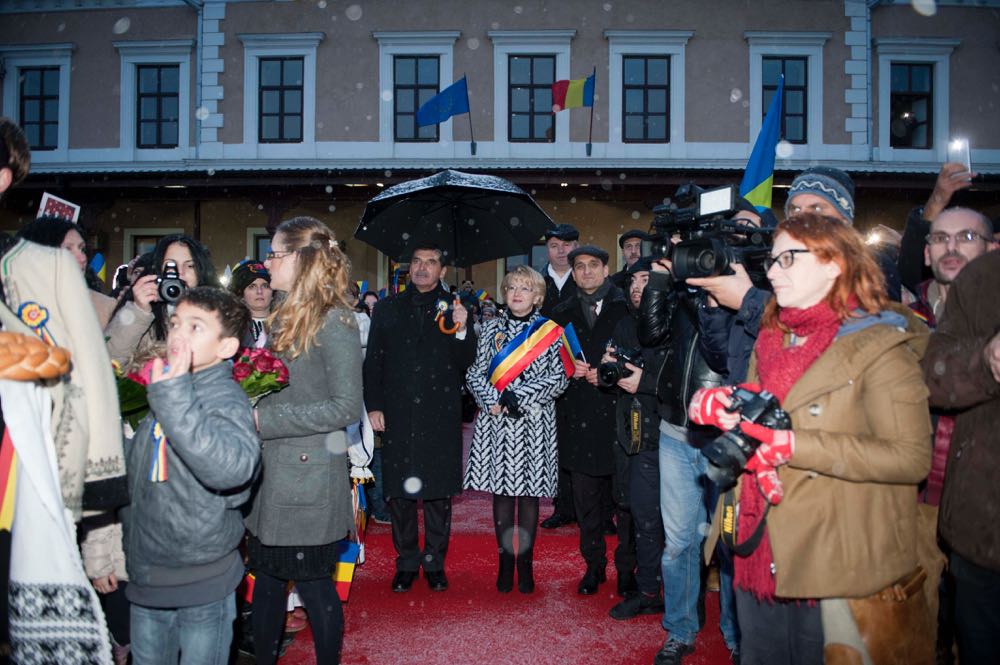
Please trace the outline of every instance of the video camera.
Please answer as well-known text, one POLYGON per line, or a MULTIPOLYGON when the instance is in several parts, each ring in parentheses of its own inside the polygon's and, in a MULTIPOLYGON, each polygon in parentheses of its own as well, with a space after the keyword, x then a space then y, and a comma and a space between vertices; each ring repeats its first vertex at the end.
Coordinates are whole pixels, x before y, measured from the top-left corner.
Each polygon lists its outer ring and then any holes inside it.
MULTIPOLYGON (((758 440, 748 436, 737 427, 724 433, 703 447, 700 452, 708 459, 707 476, 723 490, 734 486, 739 475, 760 444, 758 440)), ((773 429, 782 430, 792 429, 789 415, 781 407, 776 397, 767 391, 755 392, 746 388, 741 387, 734 390, 731 396, 732 406, 725 410, 732 412, 740 411, 742 419, 773 429)))
POLYGON ((625 367, 626 362, 640 368, 644 367, 641 349, 628 349, 609 343, 606 352, 615 356, 616 360, 599 364, 598 370, 598 381, 600 386, 607 387, 615 385, 620 379, 630 377, 634 372, 625 367))
POLYGON ((651 253, 652 259, 665 258, 671 259, 673 275, 679 280, 734 274, 731 265, 738 263, 743 264, 755 284, 766 283, 765 259, 769 256, 774 230, 755 226, 745 221, 730 219, 741 209, 736 205, 739 198, 738 188, 731 185, 709 190, 688 183, 677 189, 673 203, 657 206, 653 209, 654 220, 648 237, 652 242, 651 253), (681 241, 675 245, 670 240, 678 234, 681 241))

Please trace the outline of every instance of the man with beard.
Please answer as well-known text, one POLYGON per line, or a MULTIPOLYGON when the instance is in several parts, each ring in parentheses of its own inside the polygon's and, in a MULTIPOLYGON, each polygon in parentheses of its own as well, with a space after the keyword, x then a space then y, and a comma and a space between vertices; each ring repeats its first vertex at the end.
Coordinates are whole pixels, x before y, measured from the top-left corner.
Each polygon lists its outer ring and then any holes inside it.
POLYGON ((410 263, 410 286, 405 291, 379 302, 375 307, 364 366, 364 399, 374 431, 383 433, 384 492, 389 504, 393 542, 397 555, 393 591, 408 592, 421 566, 431 590, 444 591, 448 585, 443 565, 450 535, 451 497, 461 492, 462 482, 461 388, 467 367, 473 362, 476 348, 475 335, 467 328, 468 312, 457 297, 440 286, 446 271, 440 248, 424 246, 414 249, 410 263), (425 543, 423 553, 419 549, 417 500, 423 500, 425 543))

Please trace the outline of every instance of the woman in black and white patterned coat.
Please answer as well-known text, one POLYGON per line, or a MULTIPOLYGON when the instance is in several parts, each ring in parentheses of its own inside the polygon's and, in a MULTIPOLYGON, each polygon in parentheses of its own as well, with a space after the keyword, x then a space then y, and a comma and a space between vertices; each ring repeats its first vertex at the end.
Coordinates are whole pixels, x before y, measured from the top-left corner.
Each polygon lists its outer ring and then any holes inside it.
POLYGON ((466 373, 468 386, 479 407, 464 483, 465 488, 493 493, 494 522, 499 549, 498 591, 507 592, 512 590, 515 565, 517 569, 519 592, 530 593, 535 588, 532 573, 533 550, 538 518, 538 497, 556 495, 558 470, 555 410, 554 400, 568 387, 568 379, 560 356, 558 339, 548 346, 500 393, 490 381, 489 370, 493 358, 517 336, 539 319, 538 308, 544 300, 545 284, 541 275, 527 266, 517 266, 506 275, 502 283, 507 309, 498 317, 484 323, 478 342, 476 360, 466 373), (515 504, 517 508, 518 544, 514 546, 515 504))

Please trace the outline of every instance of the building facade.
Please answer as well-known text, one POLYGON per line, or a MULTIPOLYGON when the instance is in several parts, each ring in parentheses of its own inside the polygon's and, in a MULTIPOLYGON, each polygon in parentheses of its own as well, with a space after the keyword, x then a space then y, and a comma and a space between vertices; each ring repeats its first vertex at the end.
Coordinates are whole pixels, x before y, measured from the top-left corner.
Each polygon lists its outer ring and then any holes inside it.
MULTIPOLYGON (((366 201, 386 186, 447 168, 504 175, 532 193, 556 221, 577 224, 585 240, 613 249, 623 230, 649 227, 653 209, 685 181, 708 186, 739 182, 778 78, 784 73, 784 117, 775 175, 774 208, 783 205, 783 189, 796 172, 816 163, 838 166, 856 178, 858 225, 900 227, 908 209, 925 201, 952 138, 968 138, 977 185, 961 201, 995 216, 1000 210, 1000 81, 997 73, 1000 2, 837 0, 532 2, 502 3, 480 0, 391 1, 95 0, 6 0, 0 4, 0 110, 24 127, 32 144, 32 175, 0 203, 0 229, 12 230, 34 216, 43 191, 80 203, 91 243, 113 268, 167 233, 182 231, 202 239, 221 265, 266 252, 268 233, 279 220, 304 213, 323 219, 344 239, 358 278, 380 287, 392 278, 388 259, 351 237, 366 201), (416 108, 463 75, 468 83, 470 112, 435 126, 417 127, 416 108), (595 75, 594 106, 553 112, 552 82, 595 75)), ((474 267, 476 284, 494 293, 506 262, 474 267)))

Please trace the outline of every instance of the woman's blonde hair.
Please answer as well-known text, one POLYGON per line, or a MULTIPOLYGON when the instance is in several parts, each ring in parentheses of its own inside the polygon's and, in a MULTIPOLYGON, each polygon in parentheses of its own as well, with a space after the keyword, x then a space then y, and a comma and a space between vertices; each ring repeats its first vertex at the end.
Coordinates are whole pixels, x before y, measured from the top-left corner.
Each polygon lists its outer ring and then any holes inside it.
POLYGON ((546 291, 546 285, 544 279, 541 274, 529 266, 524 264, 513 267, 504 277, 500 286, 504 296, 504 302, 507 301, 506 291, 508 286, 516 280, 527 282, 531 287, 535 297, 533 300, 534 306, 539 306, 544 302, 546 291))
POLYGON ((298 217, 281 222, 274 235, 281 234, 285 237, 288 249, 297 253, 297 274, 290 290, 268 319, 272 332, 270 338, 273 351, 295 358, 311 348, 329 310, 338 307, 350 310, 352 305, 348 302, 348 277, 351 271, 351 262, 339 247, 332 231, 319 220, 309 217, 298 217))
MULTIPOLYGON (((870 314, 876 314, 888 306, 889 300, 886 294, 883 274, 870 248, 865 243, 857 230, 836 218, 806 212, 787 218, 777 226, 775 237, 785 233, 803 243, 818 260, 824 262, 834 262, 841 268, 841 273, 835 280, 826 298, 827 302, 843 323, 855 309, 859 308, 870 314)), ((777 326, 784 329, 778 318, 780 308, 773 297, 766 306, 761 327, 777 326)))

